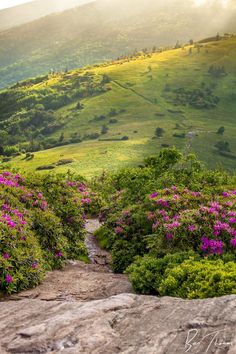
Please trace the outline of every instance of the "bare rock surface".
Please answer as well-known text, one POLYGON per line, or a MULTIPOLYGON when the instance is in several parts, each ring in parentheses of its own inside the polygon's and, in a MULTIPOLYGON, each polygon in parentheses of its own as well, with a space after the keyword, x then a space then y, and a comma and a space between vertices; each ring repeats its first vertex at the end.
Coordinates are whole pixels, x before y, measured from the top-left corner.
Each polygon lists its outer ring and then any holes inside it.
POLYGON ((25 298, 34 299, 39 299, 47 301, 57 300, 58 301, 86 301, 105 298, 116 294, 133 292, 127 277, 125 275, 115 274, 108 272, 104 272, 102 267, 92 264, 85 264, 82 262, 70 262, 63 270, 50 272, 47 275, 44 281, 36 288, 22 292, 19 294, 13 295, 5 300, 21 300, 25 298))
POLYGON ((125 275, 112 274, 109 265, 110 259, 108 253, 101 251, 93 235, 99 225, 97 221, 88 221, 86 225, 88 233, 86 242, 89 252, 91 263, 87 265, 81 262, 71 262, 61 271, 48 272, 46 279, 39 287, 10 297, 0 302, 0 354, 14 353, 18 354, 37 353, 66 354, 111 354, 115 353, 134 354, 180 354, 184 353, 197 354, 236 354, 236 295, 204 300, 185 300, 165 297, 161 298, 132 294, 131 286, 125 275))
POLYGON ((207 353, 222 354, 236 354, 236 296, 230 296, 214 299, 186 301, 167 297, 160 298, 127 294, 122 294, 100 300, 84 302, 62 302, 54 301, 50 302, 39 300, 26 300, 1 303, 0 324, 0 354, 11 353, 23 354, 30 353, 63 353, 78 354, 82 353, 109 354, 117 353, 134 354, 180 354, 184 353, 201 354, 207 353))

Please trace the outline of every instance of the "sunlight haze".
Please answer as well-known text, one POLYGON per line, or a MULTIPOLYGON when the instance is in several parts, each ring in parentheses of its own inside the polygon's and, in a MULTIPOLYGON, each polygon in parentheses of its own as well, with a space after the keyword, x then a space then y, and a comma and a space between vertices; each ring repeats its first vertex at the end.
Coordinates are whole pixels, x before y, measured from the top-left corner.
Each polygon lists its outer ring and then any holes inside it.
POLYGON ((19 5, 25 3, 32 1, 33 0, 1 0, 0 3, 0 9, 8 8, 11 7, 19 5))

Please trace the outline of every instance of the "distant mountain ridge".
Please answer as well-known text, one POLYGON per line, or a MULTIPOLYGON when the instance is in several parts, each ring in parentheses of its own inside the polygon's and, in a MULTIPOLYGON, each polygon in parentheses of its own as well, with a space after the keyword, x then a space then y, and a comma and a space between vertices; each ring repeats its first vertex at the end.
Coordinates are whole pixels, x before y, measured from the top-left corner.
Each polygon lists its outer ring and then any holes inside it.
POLYGON ((51 1, 45 0, 36 0, 30 2, 6 9, 0 10, 0 31, 6 30, 10 28, 18 26, 33 21, 50 14, 63 11, 70 8, 85 4, 93 0, 49 0, 51 1))
POLYGON ((182 43, 188 42, 191 38, 195 40, 213 35, 218 32, 231 31, 236 31, 236 22, 234 21, 236 12, 233 7, 229 9, 222 8, 220 4, 199 6, 194 6, 194 0, 183 1, 173 0, 160 1, 152 0, 136 0, 134 5, 133 0, 99 0, 65 11, 65 12, 44 17, 36 21, 0 33, 0 89, 27 78, 47 73, 53 69, 57 71, 99 63, 109 60, 115 59, 121 55, 132 53, 135 49, 152 48, 152 46, 173 46, 178 39, 182 43))

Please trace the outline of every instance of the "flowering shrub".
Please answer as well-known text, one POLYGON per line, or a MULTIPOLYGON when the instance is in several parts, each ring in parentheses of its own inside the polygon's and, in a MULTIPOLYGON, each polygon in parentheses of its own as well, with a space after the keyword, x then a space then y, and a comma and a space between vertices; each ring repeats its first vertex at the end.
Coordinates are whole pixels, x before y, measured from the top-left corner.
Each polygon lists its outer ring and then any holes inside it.
POLYGON ((158 247, 162 248, 162 250, 171 251, 192 249, 204 256, 215 254, 221 255, 225 252, 235 252, 234 242, 236 233, 236 190, 225 192, 219 194, 211 195, 204 194, 200 192, 190 191, 187 189, 180 189, 174 186, 149 196, 150 203, 149 209, 146 213, 147 219, 152 225, 152 235, 149 239, 149 245, 151 250, 158 253, 158 247))
POLYGON ((49 176, 31 175, 22 177, 18 174, 14 174, 10 172, 1 172, 0 177, 0 292, 11 293, 37 285, 42 279, 46 269, 61 268, 66 258, 85 259, 87 251, 84 245, 84 223, 85 213, 89 212, 89 206, 96 208, 99 202, 84 184, 79 181, 68 180, 68 176, 49 176))
POLYGON ((141 255, 149 253, 157 257, 161 257, 169 253, 192 250, 203 257, 207 257, 211 255, 216 255, 220 256, 226 253, 236 254, 236 190, 217 193, 205 193, 197 191, 191 191, 186 188, 180 188, 173 186, 171 187, 156 191, 150 194, 143 202, 112 215, 98 233, 98 238, 103 239, 109 234, 110 239, 109 248, 113 250, 113 265, 115 270, 123 272, 127 266, 127 261, 130 265, 136 255, 141 255), (122 263, 122 253, 123 255, 123 266, 122 263), (115 263, 118 262, 119 266, 115 263))
MULTIPOLYGON (((124 169, 112 175, 104 175, 93 184, 97 190, 101 189, 104 197, 108 205, 102 210, 101 219, 105 223, 96 234, 99 244, 112 252, 113 271, 118 272, 123 272, 128 268, 129 275, 135 290, 141 293, 171 295, 187 297, 201 297, 232 293, 236 287, 232 276, 234 269, 227 265, 236 260, 236 178, 224 172, 208 170, 192 155, 184 156, 175 149, 163 149, 158 156, 148 158, 144 161, 144 165, 137 168, 124 169), (195 266, 189 262, 182 280, 189 278, 194 283, 197 278, 197 268, 201 276, 199 283, 200 289, 198 293, 189 286, 192 290, 170 290, 170 283, 163 283, 160 289, 160 281, 168 266, 174 263, 176 267, 189 259, 189 254, 193 259, 195 266), (210 277, 214 272, 214 264, 222 275, 219 281, 219 289, 212 287, 212 293, 206 288, 211 284, 210 277), (230 269, 230 276, 227 275, 226 269, 230 269), (206 272, 209 267, 209 277, 206 272), (204 291, 204 280, 206 287, 204 291)), ((181 280, 178 286, 182 286, 181 280)))

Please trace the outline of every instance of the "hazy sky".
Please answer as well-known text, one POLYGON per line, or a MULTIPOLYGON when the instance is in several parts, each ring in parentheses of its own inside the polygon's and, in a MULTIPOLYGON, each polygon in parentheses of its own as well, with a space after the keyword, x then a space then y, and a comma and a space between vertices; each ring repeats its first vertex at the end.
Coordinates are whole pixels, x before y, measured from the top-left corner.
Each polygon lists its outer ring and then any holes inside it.
MULTIPOLYGON (((18 5, 24 3, 29 2, 34 0, 0 0, 0 9, 2 9, 18 5)), ((201 5, 205 3, 212 2, 215 0, 194 0, 197 5, 201 5)), ((226 4, 230 1, 228 0, 222 0, 220 1, 224 4, 226 4)))
POLYGON ((0 0, 0 9, 2 9, 18 5, 24 3, 32 1, 33 0, 0 0))

